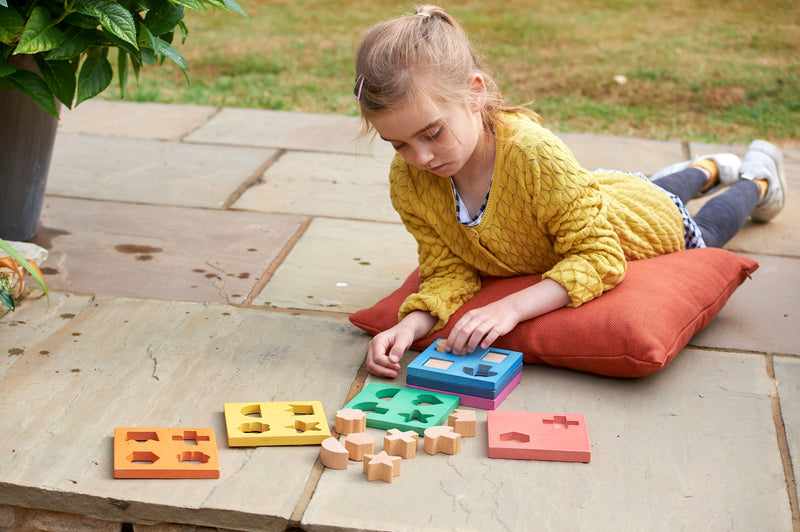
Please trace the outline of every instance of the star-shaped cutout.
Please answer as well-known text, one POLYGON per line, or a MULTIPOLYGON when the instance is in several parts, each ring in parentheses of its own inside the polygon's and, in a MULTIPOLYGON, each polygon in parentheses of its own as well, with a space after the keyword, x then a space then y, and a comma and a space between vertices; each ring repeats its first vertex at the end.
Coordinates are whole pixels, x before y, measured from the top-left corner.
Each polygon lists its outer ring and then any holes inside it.
POLYGON ((422 423, 427 423, 429 418, 433 417, 433 414, 424 414, 420 411, 415 409, 411 412, 402 412, 398 414, 407 422, 418 421, 422 423))

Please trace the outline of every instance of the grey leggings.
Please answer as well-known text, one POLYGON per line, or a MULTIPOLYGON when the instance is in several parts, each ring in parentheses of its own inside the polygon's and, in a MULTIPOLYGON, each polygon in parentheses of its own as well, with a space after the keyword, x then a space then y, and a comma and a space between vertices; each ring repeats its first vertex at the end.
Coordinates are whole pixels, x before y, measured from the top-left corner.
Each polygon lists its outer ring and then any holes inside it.
MULTIPOLYGON (((740 179, 724 192, 710 199, 693 218, 699 227, 704 241, 708 247, 722 247, 739 231, 748 219, 751 212, 758 202, 760 197, 760 190, 757 184, 750 180, 740 179)), ((706 174, 698 168, 689 167, 681 171, 658 179, 653 182, 665 190, 677 195, 686 204, 696 195, 707 182, 706 174)))

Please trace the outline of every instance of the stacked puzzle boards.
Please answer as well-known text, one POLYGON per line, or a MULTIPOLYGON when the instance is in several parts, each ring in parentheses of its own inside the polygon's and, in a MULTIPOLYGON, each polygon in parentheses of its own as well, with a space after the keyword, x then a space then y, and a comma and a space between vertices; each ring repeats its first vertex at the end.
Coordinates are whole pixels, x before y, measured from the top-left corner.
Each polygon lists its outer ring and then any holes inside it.
POLYGON ((436 345, 445 340, 439 340, 434 342, 413 361, 407 367, 406 384, 412 388, 458 395, 461 405, 490 410, 495 409, 521 380, 522 360, 522 353, 495 348, 477 349, 472 353, 460 356, 437 350, 436 345))

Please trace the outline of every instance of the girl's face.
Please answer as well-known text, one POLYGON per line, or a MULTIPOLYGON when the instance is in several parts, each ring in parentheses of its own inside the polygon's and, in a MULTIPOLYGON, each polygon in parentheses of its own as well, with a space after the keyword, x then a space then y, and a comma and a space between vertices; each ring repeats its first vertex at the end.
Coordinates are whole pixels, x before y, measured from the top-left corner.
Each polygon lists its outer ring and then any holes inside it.
POLYGON ((425 105, 405 104, 394 109, 375 114, 370 121, 382 139, 390 143, 407 162, 419 168, 443 177, 455 176, 461 172, 469 171, 474 162, 473 156, 481 139, 485 139, 480 111, 483 103, 468 102, 463 104, 447 104, 425 105))

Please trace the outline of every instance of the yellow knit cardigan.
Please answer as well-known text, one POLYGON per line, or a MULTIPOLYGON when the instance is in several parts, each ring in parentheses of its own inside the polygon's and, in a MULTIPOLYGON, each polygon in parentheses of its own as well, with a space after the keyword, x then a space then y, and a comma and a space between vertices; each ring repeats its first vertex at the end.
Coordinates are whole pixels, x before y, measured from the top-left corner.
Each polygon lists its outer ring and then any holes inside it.
POLYGON ((431 332, 441 329, 453 313, 480 289, 480 276, 512 276, 540 273, 564 286, 571 298, 570 306, 577 306, 598 296, 617 285, 625 277, 626 259, 633 260, 679 251, 684 248, 683 226, 680 211, 664 192, 644 179, 626 174, 590 172, 580 166, 566 145, 551 132, 524 115, 501 115, 496 131, 496 153, 493 181, 482 221, 474 228, 464 227, 455 216, 455 199, 450 180, 412 166, 396 154, 390 170, 391 199, 408 231, 416 238, 422 283, 418 292, 408 297, 400 307, 399 320, 413 310, 424 310, 439 318, 431 332))

